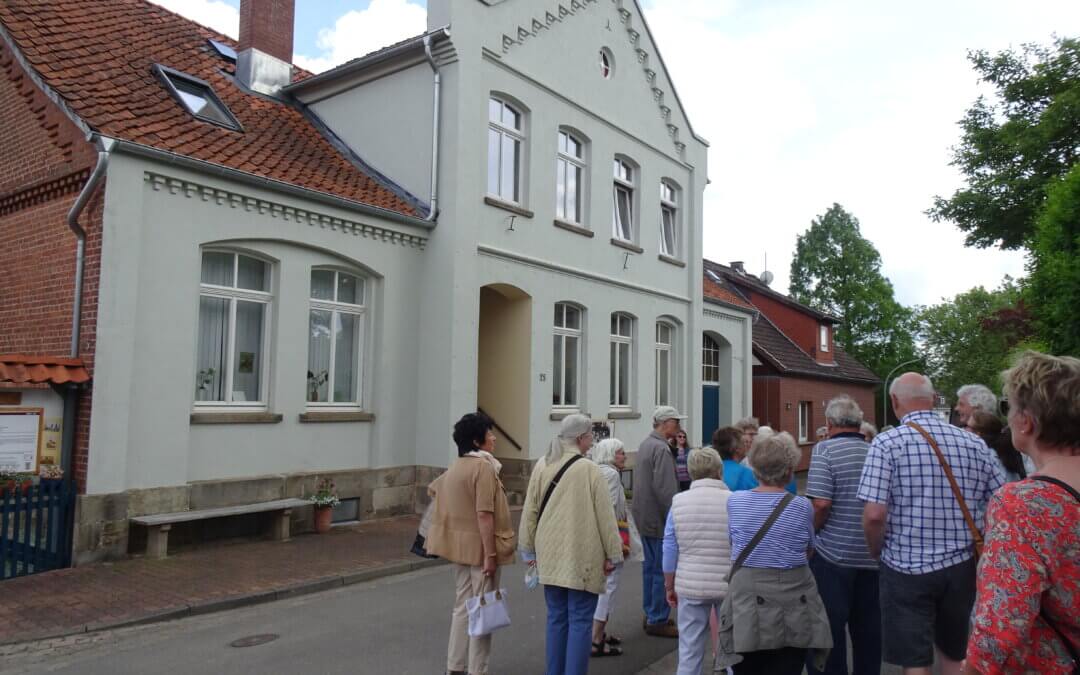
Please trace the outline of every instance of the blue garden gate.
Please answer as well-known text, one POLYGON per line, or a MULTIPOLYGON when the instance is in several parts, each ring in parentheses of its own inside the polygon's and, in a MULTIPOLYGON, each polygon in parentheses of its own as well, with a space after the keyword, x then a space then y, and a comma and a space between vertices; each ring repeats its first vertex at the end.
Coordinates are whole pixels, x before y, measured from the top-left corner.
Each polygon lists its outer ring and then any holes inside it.
POLYGON ((73 514, 75 495, 74 485, 69 481, 46 481, 24 490, 19 486, 12 487, 3 486, 3 493, 0 497, 0 579, 7 579, 65 567, 70 564, 73 514))

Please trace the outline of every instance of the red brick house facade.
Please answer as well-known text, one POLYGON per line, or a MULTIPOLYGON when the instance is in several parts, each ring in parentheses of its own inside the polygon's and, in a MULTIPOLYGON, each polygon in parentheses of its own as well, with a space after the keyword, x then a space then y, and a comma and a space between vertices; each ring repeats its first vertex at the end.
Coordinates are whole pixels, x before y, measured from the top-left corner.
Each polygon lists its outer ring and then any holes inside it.
POLYGON ((746 272, 741 262, 726 266, 705 260, 705 274, 709 281, 744 300, 759 312, 753 326, 753 413, 760 423, 793 434, 803 452, 802 470, 807 469, 817 427, 825 426, 824 410, 829 400, 841 394, 850 395, 862 408, 868 420, 875 421, 875 391, 881 381, 874 373, 849 355, 833 340, 834 328, 841 320, 801 304, 772 289, 760 279, 746 272))

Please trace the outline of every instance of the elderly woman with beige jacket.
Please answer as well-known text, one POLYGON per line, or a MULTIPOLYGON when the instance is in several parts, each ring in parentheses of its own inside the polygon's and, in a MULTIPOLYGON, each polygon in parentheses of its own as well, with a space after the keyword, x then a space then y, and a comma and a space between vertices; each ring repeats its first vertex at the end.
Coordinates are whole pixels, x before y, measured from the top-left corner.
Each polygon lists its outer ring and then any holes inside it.
POLYGON ((592 622, 599 595, 605 591, 605 578, 623 558, 621 541, 607 482, 597 465, 583 457, 593 444, 591 420, 586 416, 574 413, 565 418, 545 457, 535 465, 529 482, 519 532, 520 552, 526 563, 536 566, 548 609, 546 639, 546 675, 583 675, 587 672, 590 655, 592 622))

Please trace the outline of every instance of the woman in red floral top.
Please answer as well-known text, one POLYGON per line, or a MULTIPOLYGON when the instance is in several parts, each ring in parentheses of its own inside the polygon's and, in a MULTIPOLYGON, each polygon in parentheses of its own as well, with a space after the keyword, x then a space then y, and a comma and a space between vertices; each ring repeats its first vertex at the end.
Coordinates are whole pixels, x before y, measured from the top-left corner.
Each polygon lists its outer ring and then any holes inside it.
POLYGON ((965 672, 987 675, 1023 673, 1046 675, 1080 672, 1076 655, 1080 648, 1080 498, 1076 491, 1080 483, 1080 359, 1027 353, 1006 374, 1006 394, 1010 403, 1009 423, 1015 447, 1032 457, 1038 470, 1031 478, 1005 485, 992 497, 987 514, 985 551, 978 568, 978 592, 974 625, 968 648, 965 672))

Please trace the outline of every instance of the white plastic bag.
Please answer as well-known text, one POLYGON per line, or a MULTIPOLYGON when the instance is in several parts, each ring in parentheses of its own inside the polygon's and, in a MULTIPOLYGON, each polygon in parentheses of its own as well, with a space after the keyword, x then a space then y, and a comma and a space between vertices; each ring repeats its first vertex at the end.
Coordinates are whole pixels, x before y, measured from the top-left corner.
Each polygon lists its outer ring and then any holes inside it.
POLYGON ((506 589, 497 589, 466 600, 466 607, 468 615, 468 633, 470 637, 482 637, 511 624, 506 603, 506 589))
POLYGON ((532 565, 527 565, 524 580, 525 585, 528 590, 535 589, 539 584, 538 566, 534 564, 532 565))

